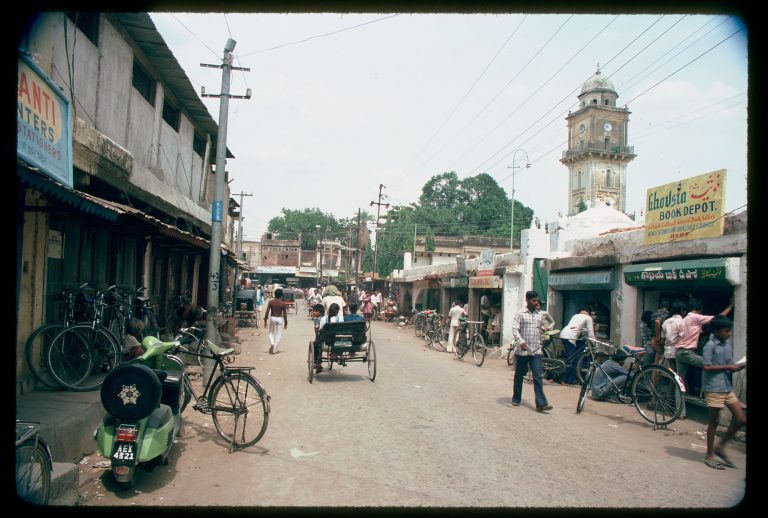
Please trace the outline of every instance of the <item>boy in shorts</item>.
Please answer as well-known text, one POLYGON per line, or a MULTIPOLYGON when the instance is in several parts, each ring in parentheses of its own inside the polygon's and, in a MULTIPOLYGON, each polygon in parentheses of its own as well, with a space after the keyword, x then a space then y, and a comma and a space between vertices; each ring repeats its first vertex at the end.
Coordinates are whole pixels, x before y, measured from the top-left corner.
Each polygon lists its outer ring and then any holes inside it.
POLYGON ((712 333, 703 350, 703 386, 704 396, 709 412, 709 420, 707 432, 707 453, 704 460, 707 465, 714 469, 722 470, 726 467, 735 467, 724 451, 726 445, 740 428, 746 424, 746 416, 736 395, 733 391, 731 378, 733 373, 743 369, 747 364, 733 364, 733 347, 730 339, 732 328, 732 321, 726 317, 718 315, 711 320, 710 327, 712 333), (725 434, 715 447, 715 438, 720 412, 726 405, 732 414, 732 420, 725 434))

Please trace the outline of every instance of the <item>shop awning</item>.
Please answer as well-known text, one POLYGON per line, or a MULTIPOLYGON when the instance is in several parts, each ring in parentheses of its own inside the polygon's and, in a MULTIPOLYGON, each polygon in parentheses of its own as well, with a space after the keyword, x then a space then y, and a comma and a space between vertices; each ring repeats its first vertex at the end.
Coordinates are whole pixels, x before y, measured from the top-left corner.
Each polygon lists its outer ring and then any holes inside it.
POLYGON ((548 280, 548 286, 555 290, 612 290, 614 287, 614 279, 613 270, 601 270, 599 271, 565 272, 559 273, 550 273, 548 280))
POLYGON ((44 193, 57 202, 67 206, 76 211, 85 214, 92 215, 111 222, 116 222, 120 212, 110 207, 106 207, 85 198, 77 191, 69 188, 60 183, 50 179, 41 174, 21 166, 17 166, 17 175, 19 180, 22 185, 26 185, 44 193))
POLYGON ((732 286, 740 284, 740 257, 724 257, 723 258, 699 259, 684 261, 676 261, 630 265, 624 268, 624 278, 626 283, 633 286, 670 288, 683 286, 688 287, 707 287, 732 286))

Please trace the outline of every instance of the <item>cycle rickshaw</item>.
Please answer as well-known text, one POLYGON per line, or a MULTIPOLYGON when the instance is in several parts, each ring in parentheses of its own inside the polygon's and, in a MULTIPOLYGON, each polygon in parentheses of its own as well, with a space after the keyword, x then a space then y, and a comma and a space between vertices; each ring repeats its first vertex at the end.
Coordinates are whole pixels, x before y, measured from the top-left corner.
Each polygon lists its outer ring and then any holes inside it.
POLYGON ((376 376, 376 355, 374 343, 370 335, 370 327, 366 321, 346 321, 348 322, 326 323, 320 330, 315 340, 309 342, 307 363, 308 367, 308 380, 311 384, 315 375, 315 348, 321 348, 320 357, 321 364, 325 364, 328 371, 332 370, 334 363, 343 366, 351 362, 359 362, 366 363, 368 367, 368 377, 373 382, 376 376))

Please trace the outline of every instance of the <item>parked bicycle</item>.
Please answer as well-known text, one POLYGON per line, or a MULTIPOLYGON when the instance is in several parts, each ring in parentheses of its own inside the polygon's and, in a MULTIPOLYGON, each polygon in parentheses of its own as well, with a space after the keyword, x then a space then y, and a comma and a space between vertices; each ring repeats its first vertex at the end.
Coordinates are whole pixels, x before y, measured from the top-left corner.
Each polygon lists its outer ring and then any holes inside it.
MULTIPOLYGON (((176 354, 192 355, 213 360, 213 369, 207 380, 203 380, 202 391, 196 392, 186 371, 183 376, 184 386, 195 402, 192 408, 202 413, 211 415, 215 429, 222 438, 230 442, 230 451, 245 448, 258 442, 264 434, 268 424, 271 398, 258 380, 249 373, 254 367, 239 366, 233 367, 224 365, 234 361, 234 349, 222 348, 204 338, 200 343, 200 348, 196 353, 183 344, 177 347, 176 354)), ((189 332, 190 328, 185 328, 183 332, 189 332)))
POLYGON ((27 340, 25 346, 25 360, 31 372, 38 381, 47 387, 53 389, 61 389, 62 387, 50 374, 46 366, 48 351, 53 338, 63 329, 76 324, 76 315, 84 316, 86 312, 84 305, 88 299, 82 294, 88 283, 85 283, 78 288, 64 288, 55 296, 55 300, 58 304, 60 319, 43 325, 34 330, 27 340))
POLYGON ((447 349, 448 340, 450 328, 450 324, 448 320, 444 319, 442 315, 436 314, 436 316, 428 333, 426 339, 428 345, 440 352, 445 352, 447 349))
POLYGON ((104 313, 104 321, 107 322, 107 326, 121 344, 126 334, 126 330, 129 322, 135 318, 143 323, 142 338, 149 336, 159 337, 159 329, 153 305, 148 297, 142 295, 146 288, 141 287, 133 291, 119 288, 108 292, 105 296, 106 307, 104 313))
MULTIPOLYGON (((675 421, 683 411, 685 387, 684 383, 674 371, 658 364, 644 365, 637 359, 646 353, 644 348, 623 346, 623 350, 628 354, 629 364, 627 379, 622 386, 617 386, 609 375, 605 374, 616 393, 618 402, 625 404, 633 404, 642 417, 656 428, 665 426, 675 421)), ((613 344, 586 338, 594 346, 587 348, 591 359, 588 372, 581 388, 576 410, 578 414, 583 410, 588 394, 592 388, 592 381, 597 368, 605 373, 593 350, 611 350, 613 344)))
POLYGON ((62 329, 52 340, 46 354, 46 366, 51 377, 64 388, 74 391, 89 391, 100 387, 107 373, 117 366, 121 359, 121 347, 117 337, 102 323, 104 310, 108 304, 105 300, 107 295, 117 287, 111 286, 105 290, 99 290, 94 297, 93 321, 88 323, 79 323, 62 329))
POLYGON ((416 312, 414 319, 414 332, 416 336, 420 338, 424 338, 424 333, 425 327, 427 323, 429 315, 435 312, 435 310, 426 309, 421 311, 416 312))
POLYGON ((15 440, 16 462, 15 476, 16 484, 16 494, 22 502, 35 505, 47 505, 50 497, 51 489, 52 456, 48 445, 39 433, 40 423, 31 421, 16 420, 16 431, 15 440))
POLYGON ((457 359, 462 359, 467 352, 471 350, 474 364, 479 367, 483 364, 486 353, 486 348, 485 341, 482 335, 482 331, 483 321, 470 321, 463 317, 459 319, 460 325, 456 332, 454 347, 454 353, 457 359))
MULTIPOLYGON (((559 328, 543 332, 541 339, 542 357, 542 378, 559 382, 564 377, 568 363, 573 362, 576 379, 580 386, 583 382, 589 369, 590 359, 590 353, 585 349, 594 345, 585 340, 580 347, 567 356, 564 349, 557 336, 560 332, 559 328)), ((514 367, 518 345, 513 345, 507 353, 507 364, 514 367)), ((610 355, 600 349, 594 351, 600 364, 610 355)), ((531 380, 530 370, 525 376, 525 380, 531 380)))

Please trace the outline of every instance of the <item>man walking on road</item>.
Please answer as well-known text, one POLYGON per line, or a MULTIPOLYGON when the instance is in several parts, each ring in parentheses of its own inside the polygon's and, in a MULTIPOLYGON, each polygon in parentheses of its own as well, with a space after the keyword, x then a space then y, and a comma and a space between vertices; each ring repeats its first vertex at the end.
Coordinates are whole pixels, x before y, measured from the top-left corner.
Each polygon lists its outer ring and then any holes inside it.
POLYGON ((268 338, 270 345, 269 354, 278 354, 283 329, 287 329, 288 324, 287 317, 287 312, 285 304, 282 299, 283 291, 279 287, 274 293, 274 298, 268 303, 264 318, 264 322, 265 328, 268 328, 268 338))
POLYGON ((523 379, 530 365, 532 371, 535 396, 536 411, 543 412, 553 408, 548 402, 543 390, 542 373, 541 338, 543 329, 547 327, 547 323, 544 319, 543 314, 538 308, 540 303, 539 295, 534 291, 527 291, 526 296, 527 307, 515 314, 512 326, 514 340, 521 345, 516 353, 515 364, 514 387, 512 402, 512 406, 519 406, 521 402, 523 379))

